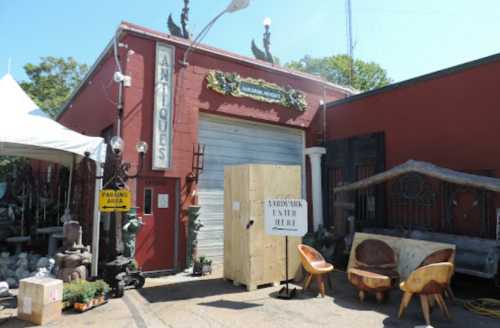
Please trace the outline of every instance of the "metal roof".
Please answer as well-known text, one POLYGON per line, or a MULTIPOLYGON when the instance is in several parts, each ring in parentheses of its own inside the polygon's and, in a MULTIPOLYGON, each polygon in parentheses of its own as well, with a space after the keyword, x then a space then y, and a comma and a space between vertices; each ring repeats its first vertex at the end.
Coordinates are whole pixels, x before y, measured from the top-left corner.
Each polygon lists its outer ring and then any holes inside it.
POLYGON ((431 163, 412 160, 410 160, 405 163, 394 167, 386 171, 344 186, 334 188, 333 192, 336 193, 356 190, 375 185, 405 174, 414 172, 448 182, 460 185, 489 190, 495 192, 500 192, 500 179, 465 173, 437 166, 431 163))

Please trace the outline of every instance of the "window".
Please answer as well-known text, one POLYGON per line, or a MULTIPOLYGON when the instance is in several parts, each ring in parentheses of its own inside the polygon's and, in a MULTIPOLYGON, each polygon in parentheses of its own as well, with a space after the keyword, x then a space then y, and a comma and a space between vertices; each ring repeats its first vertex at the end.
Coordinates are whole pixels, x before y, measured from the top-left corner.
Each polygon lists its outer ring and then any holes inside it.
POLYGON ((153 190, 148 188, 147 187, 144 191, 144 204, 143 208, 144 210, 143 214, 146 215, 151 215, 153 211, 152 209, 153 201, 153 190))

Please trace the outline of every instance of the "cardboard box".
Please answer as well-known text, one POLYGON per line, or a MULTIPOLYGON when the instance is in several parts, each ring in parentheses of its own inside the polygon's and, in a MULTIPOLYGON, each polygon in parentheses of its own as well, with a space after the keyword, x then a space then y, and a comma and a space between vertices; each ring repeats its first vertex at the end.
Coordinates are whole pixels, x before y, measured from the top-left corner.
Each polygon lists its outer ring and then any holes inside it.
POLYGON ((21 280, 18 295, 18 318, 24 320, 37 324, 42 325, 61 317, 62 313, 62 305, 63 281, 58 279, 46 278, 38 278, 34 277, 21 280))
POLYGON ((31 322, 35 324, 42 325, 46 324, 49 322, 57 320, 62 316, 62 301, 59 301, 47 304, 33 303, 29 297, 26 297, 21 300, 18 300, 18 319, 19 319, 31 322))

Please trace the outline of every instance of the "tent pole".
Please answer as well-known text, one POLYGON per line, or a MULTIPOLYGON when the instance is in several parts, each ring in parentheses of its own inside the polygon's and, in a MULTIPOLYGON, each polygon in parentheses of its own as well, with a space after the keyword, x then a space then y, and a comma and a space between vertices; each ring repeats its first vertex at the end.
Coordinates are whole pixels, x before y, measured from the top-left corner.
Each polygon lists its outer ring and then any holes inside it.
MULTIPOLYGON (((99 202, 99 192, 102 188, 103 183, 102 179, 96 179, 95 184, 94 207, 93 219, 92 234, 92 249, 91 272, 91 277, 97 277, 98 273, 99 244, 100 230, 100 221, 101 215, 98 204, 99 202)), ((103 172, 103 168, 101 167, 101 163, 95 161, 96 167, 96 176, 102 176, 103 172)))
POLYGON ((71 164, 69 170, 69 176, 68 187, 67 200, 66 209, 70 209, 71 189, 73 177, 74 164, 75 160, 75 156, 73 154, 71 164))

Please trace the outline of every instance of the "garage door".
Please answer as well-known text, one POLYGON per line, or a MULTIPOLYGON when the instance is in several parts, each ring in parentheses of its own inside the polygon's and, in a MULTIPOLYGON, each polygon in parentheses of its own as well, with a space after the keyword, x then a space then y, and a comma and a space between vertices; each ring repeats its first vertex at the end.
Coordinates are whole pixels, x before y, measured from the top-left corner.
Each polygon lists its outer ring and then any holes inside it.
POLYGON ((203 225, 198 235, 198 254, 209 257, 216 263, 223 263, 223 242, 224 196, 223 192, 224 182, 224 166, 243 164, 264 164, 303 165, 304 157, 304 132, 300 130, 264 124, 255 123, 243 120, 230 119, 211 115, 201 115, 199 123, 199 142, 205 145, 205 168, 199 179, 198 196, 199 204, 201 205, 200 220, 203 225))

